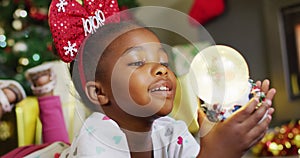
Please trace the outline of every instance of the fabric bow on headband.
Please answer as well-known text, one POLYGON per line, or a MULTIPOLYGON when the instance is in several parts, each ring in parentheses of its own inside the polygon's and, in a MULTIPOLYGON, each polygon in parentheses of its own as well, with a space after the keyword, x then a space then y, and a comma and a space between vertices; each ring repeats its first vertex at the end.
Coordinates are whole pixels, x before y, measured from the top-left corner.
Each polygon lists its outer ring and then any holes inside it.
POLYGON ((83 0, 83 6, 75 0, 52 0, 49 10, 49 21, 50 29, 52 33, 54 44, 61 59, 65 62, 70 62, 74 60, 79 50, 79 48, 86 36, 91 33, 93 34, 96 30, 98 28, 102 26, 107 22, 106 18, 119 12, 117 0, 83 0))

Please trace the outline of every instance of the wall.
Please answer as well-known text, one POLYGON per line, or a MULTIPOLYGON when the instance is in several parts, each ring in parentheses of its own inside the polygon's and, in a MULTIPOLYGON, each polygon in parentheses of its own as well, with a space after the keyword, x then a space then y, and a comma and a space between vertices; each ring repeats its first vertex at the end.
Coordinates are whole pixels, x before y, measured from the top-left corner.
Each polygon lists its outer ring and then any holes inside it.
POLYGON ((225 11, 222 15, 205 25, 205 27, 210 33, 216 42, 216 43, 229 45, 240 51, 247 61, 249 66, 250 74, 253 79, 261 79, 268 78, 268 72, 266 64, 267 59, 265 51, 264 40, 263 25, 263 21, 261 0, 245 0, 241 1, 237 0, 226 0, 226 6, 225 11))
MULTIPOLYGON (((294 119, 300 119, 300 99, 294 100, 290 99, 288 91, 289 87, 288 81, 287 66, 286 54, 285 41, 283 31, 283 27, 281 18, 279 10, 283 7, 288 6, 296 4, 300 4, 300 0, 288 0, 290 1, 282 0, 264 0, 264 12, 266 17, 264 22, 265 26, 266 39, 265 44, 266 42, 268 56, 270 60, 269 64, 270 66, 270 72, 273 83, 277 90, 277 94, 275 100, 276 106, 275 120, 282 121, 294 119)), ((298 65, 294 65, 295 67, 298 65)))
POLYGON ((137 1, 140 5, 141 6, 160 6, 172 8, 180 11, 186 13, 188 13, 189 9, 193 2, 193 0, 137 0, 137 1))

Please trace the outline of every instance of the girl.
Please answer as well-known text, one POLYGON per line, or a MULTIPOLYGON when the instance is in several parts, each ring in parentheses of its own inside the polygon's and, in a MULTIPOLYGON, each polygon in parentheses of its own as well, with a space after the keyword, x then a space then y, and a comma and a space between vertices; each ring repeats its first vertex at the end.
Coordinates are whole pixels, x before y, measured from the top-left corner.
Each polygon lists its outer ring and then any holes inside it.
MULTIPOLYGON (((58 53, 64 61, 68 62, 72 61, 72 77, 77 90, 85 104, 96 112, 86 119, 79 133, 70 146, 60 153, 60 157, 171 157, 201 157, 205 158, 226 157, 231 158, 240 157, 252 146, 261 139, 266 131, 271 120, 271 114, 275 111, 270 106, 275 93, 275 89, 269 89, 269 80, 257 84, 266 94, 266 101, 257 109, 258 98, 254 98, 246 105, 241 108, 231 117, 215 125, 208 134, 200 138, 200 146, 188 131, 186 125, 181 121, 177 121, 167 116, 171 112, 177 84, 175 76, 168 66, 168 57, 156 35, 148 29, 131 22, 118 22, 120 17, 107 19, 107 17, 117 12, 116 1, 105 1, 103 4, 96 0, 91 3, 83 1, 85 8, 92 4, 97 7, 90 7, 89 11, 92 15, 76 20, 74 15, 84 14, 76 1, 53 0, 50 9, 50 26, 58 53), (70 27, 72 23, 77 25, 82 23, 82 29, 70 27), (258 124, 268 109, 268 117, 258 124), (67 19, 73 18, 69 24, 67 19), (115 22, 110 24, 105 22, 115 22)), ((201 126, 205 125, 205 118, 199 110, 199 117, 198 121, 201 126)), ((40 152, 34 156, 41 156, 40 152)))
MULTIPOLYGON (((183 122, 173 120, 167 116, 172 110, 176 86, 176 81, 175 76, 168 66, 168 57, 156 35, 152 32, 145 28, 131 23, 122 22, 115 24, 107 24, 94 34, 87 39, 85 44, 82 48, 82 59, 75 60, 73 72, 73 78, 78 91, 82 97, 86 97, 87 102, 85 104, 95 108, 101 112, 96 112, 88 118, 78 136, 73 142, 70 148, 61 155, 71 155, 93 157, 102 156, 135 157, 240 157, 253 145, 262 137, 270 122, 273 109, 269 110, 269 117, 259 124, 258 123, 266 111, 270 106, 265 101, 259 110, 254 110, 258 102, 258 98, 253 99, 232 117, 217 125, 201 140, 201 150, 183 122), (82 73, 80 65, 86 65, 83 63, 89 63, 89 66, 83 66, 84 78, 82 73), (95 72, 91 69, 96 66, 95 72), (82 84, 83 80, 87 82, 82 84), (231 146, 226 149, 225 146, 231 146), (88 148, 85 144, 89 144, 88 148)), ((262 86, 263 91, 267 93, 267 100, 271 100, 275 93, 274 89, 269 90, 269 83, 266 79, 262 86)), ((202 122, 203 118, 199 117, 199 122, 202 122)))

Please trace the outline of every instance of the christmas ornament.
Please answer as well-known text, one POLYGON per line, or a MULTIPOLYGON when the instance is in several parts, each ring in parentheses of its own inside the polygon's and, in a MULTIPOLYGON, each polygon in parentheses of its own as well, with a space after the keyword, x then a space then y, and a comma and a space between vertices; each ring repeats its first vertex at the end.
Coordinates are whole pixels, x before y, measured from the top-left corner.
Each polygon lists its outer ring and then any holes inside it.
POLYGON ((239 52, 230 47, 222 45, 214 45, 204 49, 196 55, 192 61, 189 75, 194 91, 199 98, 204 101, 203 107, 207 115, 210 120, 215 122, 223 120, 227 118, 234 112, 249 101, 250 98, 256 95, 263 99, 264 95, 256 85, 249 78, 249 73, 248 66, 245 60, 239 52))
POLYGON ((46 21, 48 18, 48 11, 46 7, 36 8, 38 7, 31 7, 30 10, 30 17, 33 19, 40 21, 46 21))
POLYGON ((201 24, 205 24, 206 23, 213 18, 214 18, 218 16, 224 12, 224 1, 222 0, 194 0, 194 2, 189 12, 189 15, 196 20, 201 24))
POLYGON ((229 106, 233 104, 240 104, 237 99, 249 94, 249 72, 247 64, 243 57, 235 50, 227 46, 219 45, 215 45, 206 48, 197 54, 194 58, 191 64, 191 71, 193 76, 196 94, 204 101, 209 104, 221 104, 224 106, 229 106))

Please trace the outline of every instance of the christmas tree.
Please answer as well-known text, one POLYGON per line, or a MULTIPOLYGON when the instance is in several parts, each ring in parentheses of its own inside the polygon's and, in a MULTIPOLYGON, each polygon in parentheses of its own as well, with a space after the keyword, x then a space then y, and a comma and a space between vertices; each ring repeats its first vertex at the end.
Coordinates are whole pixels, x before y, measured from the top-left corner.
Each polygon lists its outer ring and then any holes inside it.
MULTIPOLYGON (((20 82, 25 89, 27 94, 31 94, 29 83, 25 80, 24 72, 28 69, 47 61, 58 60, 58 59, 53 53, 52 39, 48 24, 48 10, 51 0, 1 0, 0 3, 0 70, 0 79, 12 79, 20 82)), ((139 6, 134 0, 118 0, 120 10, 122 10, 139 6)))
POLYGON ((0 3, 0 10, 1 14, 0 21, 0 76, 1 79, 13 79, 19 81, 25 88, 28 94, 30 93, 28 84, 24 76, 24 72, 29 68, 36 66, 46 61, 57 60, 56 56, 52 52, 52 41, 47 20, 47 13, 50 2, 46 0, 42 1, 34 0, 12 0, 2 0, 0 3))

